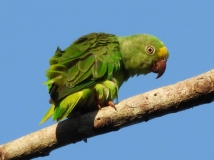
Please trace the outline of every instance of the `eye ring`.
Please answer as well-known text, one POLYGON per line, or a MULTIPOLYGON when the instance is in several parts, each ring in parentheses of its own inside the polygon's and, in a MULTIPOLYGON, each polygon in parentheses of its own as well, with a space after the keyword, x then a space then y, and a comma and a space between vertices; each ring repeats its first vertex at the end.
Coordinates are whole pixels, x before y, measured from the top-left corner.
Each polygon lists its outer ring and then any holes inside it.
POLYGON ((149 45, 150 46, 146 46, 145 49, 146 53, 150 55, 153 55, 155 52, 155 48, 153 46, 149 45))

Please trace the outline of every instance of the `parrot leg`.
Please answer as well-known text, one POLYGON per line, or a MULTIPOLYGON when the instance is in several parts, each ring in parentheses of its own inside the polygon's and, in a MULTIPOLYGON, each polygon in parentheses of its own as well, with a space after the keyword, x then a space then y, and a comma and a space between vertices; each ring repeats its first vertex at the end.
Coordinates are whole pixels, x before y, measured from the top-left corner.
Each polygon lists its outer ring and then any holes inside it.
POLYGON ((94 88, 96 92, 97 101, 98 109, 101 109, 102 107, 107 106, 107 105, 113 107, 116 111, 117 109, 115 107, 115 103, 114 105, 113 100, 116 96, 117 98, 118 89, 117 84, 115 82, 108 80, 107 80, 101 83, 97 84, 96 84, 94 88))
POLYGON ((118 89, 117 84, 113 81, 111 81, 107 80, 101 83, 97 84, 96 84, 94 88, 96 92, 97 102, 98 108, 101 109, 103 107, 107 106, 107 105, 112 107, 116 110, 117 110, 114 103, 113 104, 113 99, 117 97, 118 89))

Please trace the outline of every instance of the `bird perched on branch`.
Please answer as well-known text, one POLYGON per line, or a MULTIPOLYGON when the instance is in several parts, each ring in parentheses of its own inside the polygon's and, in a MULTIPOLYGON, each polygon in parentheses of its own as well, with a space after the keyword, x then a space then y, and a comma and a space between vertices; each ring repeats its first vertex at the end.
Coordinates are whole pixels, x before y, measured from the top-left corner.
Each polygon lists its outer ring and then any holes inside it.
POLYGON ((146 34, 139 34, 128 36, 117 36, 112 34, 100 33, 91 33, 81 37, 72 43, 69 47, 64 50, 62 50, 58 47, 54 55, 50 60, 50 67, 46 72, 47 82, 44 83, 48 85, 48 89, 51 99, 50 98, 51 107, 41 121, 40 124, 45 122, 48 118, 52 116, 52 119, 58 121, 71 116, 78 112, 82 114, 106 106, 111 106, 115 108, 113 100, 118 97, 118 90, 122 84, 130 78, 136 75, 145 75, 151 72, 158 73, 157 78, 162 76, 166 68, 166 63, 169 56, 168 51, 163 42, 154 36, 146 34))

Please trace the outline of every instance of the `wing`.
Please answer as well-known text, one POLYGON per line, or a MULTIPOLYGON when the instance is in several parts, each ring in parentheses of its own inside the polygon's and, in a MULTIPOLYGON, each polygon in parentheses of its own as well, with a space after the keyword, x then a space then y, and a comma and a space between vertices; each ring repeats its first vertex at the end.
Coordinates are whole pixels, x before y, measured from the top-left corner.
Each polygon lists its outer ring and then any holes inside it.
POLYGON ((74 42, 68 48, 63 51, 61 51, 58 47, 55 54, 50 60, 50 68, 47 70, 46 75, 48 78, 47 82, 49 91, 52 99, 55 102, 63 98, 84 88, 89 87, 93 85, 102 80, 107 80, 111 79, 114 73, 120 69, 121 63, 121 56, 119 47, 119 43, 116 36, 114 35, 102 33, 92 33, 82 37, 78 39, 74 42))

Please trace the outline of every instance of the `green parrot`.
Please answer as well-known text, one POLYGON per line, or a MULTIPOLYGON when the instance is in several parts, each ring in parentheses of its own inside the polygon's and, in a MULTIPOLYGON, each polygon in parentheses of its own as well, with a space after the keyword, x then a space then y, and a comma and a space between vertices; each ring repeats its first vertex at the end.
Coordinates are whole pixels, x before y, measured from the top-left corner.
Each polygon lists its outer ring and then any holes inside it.
POLYGON ((106 106, 110 106, 115 107, 113 101, 114 99, 118 97, 118 90, 122 84, 130 78, 136 75, 147 74, 151 72, 158 73, 157 78, 161 77, 165 71, 166 67, 166 63, 169 56, 168 51, 163 42, 154 36, 146 34, 139 34, 128 36, 117 36, 112 34, 102 33, 91 33, 81 37, 72 43, 69 47, 64 50, 62 50, 58 47, 54 55, 49 61, 50 67, 46 72, 46 77, 49 79, 44 83, 48 86, 48 90, 51 98, 50 100, 51 106, 39 124, 43 123, 52 116, 53 121, 55 120, 59 121, 73 116, 78 113, 83 114, 100 108, 106 106))

